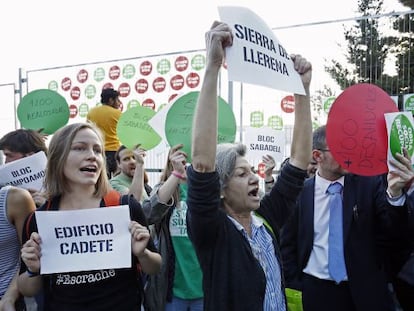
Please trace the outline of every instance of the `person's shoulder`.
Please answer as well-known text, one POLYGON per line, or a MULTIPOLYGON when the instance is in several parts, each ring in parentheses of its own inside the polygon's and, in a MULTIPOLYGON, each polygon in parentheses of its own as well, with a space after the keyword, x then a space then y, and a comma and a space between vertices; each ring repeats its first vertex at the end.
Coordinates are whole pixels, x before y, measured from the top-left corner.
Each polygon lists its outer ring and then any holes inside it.
POLYGON ((7 199, 7 203, 8 209, 11 214, 24 214, 26 215, 35 210, 36 206, 29 191, 24 189, 15 187, 11 187, 8 192, 7 199))

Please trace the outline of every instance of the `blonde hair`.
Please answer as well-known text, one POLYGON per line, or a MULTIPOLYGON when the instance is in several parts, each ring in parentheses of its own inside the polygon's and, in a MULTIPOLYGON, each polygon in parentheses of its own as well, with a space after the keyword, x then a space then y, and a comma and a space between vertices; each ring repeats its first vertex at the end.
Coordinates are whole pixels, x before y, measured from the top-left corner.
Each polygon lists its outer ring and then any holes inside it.
POLYGON ((97 127, 90 123, 74 123, 60 128, 53 136, 50 142, 48 150, 48 158, 44 183, 46 192, 49 198, 52 198, 61 195, 66 192, 70 191, 70 186, 64 174, 64 169, 69 152, 74 138, 79 131, 85 129, 89 129, 96 133, 98 137, 102 147, 101 153, 103 158, 103 163, 101 173, 95 186, 94 196, 98 198, 105 196, 108 192, 110 188, 106 171, 105 156, 103 149, 104 144, 101 132, 97 127))

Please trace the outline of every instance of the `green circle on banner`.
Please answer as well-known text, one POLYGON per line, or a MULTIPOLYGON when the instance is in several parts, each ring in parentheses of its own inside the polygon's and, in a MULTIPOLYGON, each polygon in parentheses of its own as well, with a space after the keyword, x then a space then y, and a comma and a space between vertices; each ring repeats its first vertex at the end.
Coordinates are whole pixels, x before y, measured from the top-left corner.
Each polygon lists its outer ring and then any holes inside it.
POLYGON ((103 80, 105 77, 105 72, 104 68, 100 67, 96 68, 98 69, 95 69, 94 73, 94 77, 95 81, 99 82, 103 80))
POLYGON ((252 111, 250 114, 250 126, 253 127, 259 128, 264 126, 264 113, 260 111, 252 111))
POLYGON ((81 105, 80 103, 78 110, 80 111, 78 112, 80 117, 86 117, 89 111, 89 107, 88 104, 84 103, 82 103, 81 105))
POLYGON ((414 95, 407 97, 404 103, 404 111, 409 111, 414 112, 414 95))
POLYGON ((198 54, 194 56, 191 61, 191 66, 193 69, 198 71, 204 68, 205 66, 206 61, 205 56, 201 54, 198 54))
POLYGON ((268 127, 269 127, 275 130, 283 130, 283 121, 282 117, 278 116, 274 115, 276 116, 270 116, 268 119, 268 127))
POLYGON ((169 72, 171 68, 171 64, 169 60, 167 59, 161 59, 157 64, 157 70, 161 75, 165 74, 169 72))
POLYGON ((49 82, 48 87, 49 90, 56 91, 58 90, 58 85, 57 81, 53 80, 49 82))
POLYGON ((129 79, 133 77, 134 76, 136 71, 134 66, 132 64, 128 64, 123 67, 122 74, 125 79, 129 79))
MULTIPOLYGON (((165 123, 165 132, 166 138, 170 146, 180 144, 184 145, 183 149, 187 154, 187 161, 191 163, 191 153, 192 125, 195 108, 199 94, 198 90, 186 94, 176 99, 168 111, 165 123)), ((235 141, 236 131, 236 123, 233 111, 229 105, 220 97, 218 99, 218 143, 233 142, 235 141)))
POLYGON ((414 130, 409 119, 404 115, 400 113, 393 121, 391 127, 389 138, 389 142, 390 150, 394 158, 397 152, 403 155, 403 148, 407 148, 406 149, 410 158, 413 154, 414 150, 414 130))
POLYGON ((36 130, 43 129, 43 133, 48 134, 52 134, 57 130, 67 124, 69 117, 69 108, 65 98, 57 92, 46 89, 38 89, 40 90, 35 90, 25 95, 18 106, 17 113, 18 118, 23 128, 36 130))
POLYGON ((121 143, 131 150, 140 143, 140 147, 146 150, 154 149, 161 141, 161 138, 147 122, 157 113, 153 110, 142 106, 138 106, 128 109, 122 113, 117 126, 117 134, 121 143))
POLYGON ((137 100, 134 99, 130 100, 127 104, 127 109, 130 109, 135 107, 140 106, 140 102, 137 100))
POLYGON ((89 99, 91 99, 95 97, 96 93, 96 87, 93 85, 92 84, 88 85, 85 89, 85 96, 89 99))

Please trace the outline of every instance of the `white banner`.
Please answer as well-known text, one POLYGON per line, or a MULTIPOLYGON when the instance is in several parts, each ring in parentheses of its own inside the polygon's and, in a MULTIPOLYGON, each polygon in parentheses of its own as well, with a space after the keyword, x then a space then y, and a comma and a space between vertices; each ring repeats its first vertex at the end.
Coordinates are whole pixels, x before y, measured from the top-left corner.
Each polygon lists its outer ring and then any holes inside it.
POLYGON ((39 234, 42 240, 41 248, 42 254, 41 259, 41 274, 110 269, 131 267, 131 235, 128 228, 130 221, 129 206, 124 205, 118 207, 83 209, 68 211, 35 211, 39 234))

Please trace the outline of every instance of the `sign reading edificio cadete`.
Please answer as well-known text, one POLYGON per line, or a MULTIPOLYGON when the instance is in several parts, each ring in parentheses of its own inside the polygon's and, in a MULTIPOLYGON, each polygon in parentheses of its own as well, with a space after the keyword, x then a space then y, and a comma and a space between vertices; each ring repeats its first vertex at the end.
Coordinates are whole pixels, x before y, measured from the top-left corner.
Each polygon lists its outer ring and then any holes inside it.
POLYGON ((35 211, 39 235, 42 240, 41 249, 42 255, 40 259, 41 265, 41 274, 97 270, 102 269, 111 269, 131 267, 131 235, 128 228, 130 220, 129 209, 127 205, 117 207, 84 209, 65 211, 35 211))
POLYGON ((277 39, 271 30, 261 18, 247 8, 232 6, 224 6, 218 8, 221 20, 229 25, 233 31, 233 45, 226 50, 226 58, 229 80, 249 83, 264 86, 297 94, 305 94, 304 86, 300 77, 294 68, 293 63, 287 52, 277 39))

